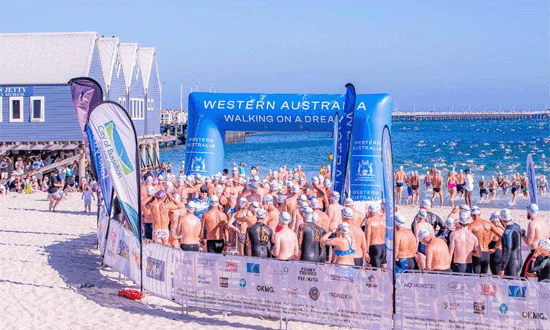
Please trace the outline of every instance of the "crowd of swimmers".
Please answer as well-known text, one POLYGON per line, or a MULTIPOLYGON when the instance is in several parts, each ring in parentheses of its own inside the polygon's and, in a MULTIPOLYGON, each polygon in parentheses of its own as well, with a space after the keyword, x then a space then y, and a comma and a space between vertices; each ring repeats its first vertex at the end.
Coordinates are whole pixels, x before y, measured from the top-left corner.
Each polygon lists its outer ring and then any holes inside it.
MULTIPOLYGON (((187 251, 201 251, 215 253, 234 253, 266 258, 332 263, 355 266, 386 267, 386 211, 383 203, 371 203, 364 212, 356 207, 354 201, 330 190, 331 184, 327 178, 312 177, 309 181, 299 166, 294 169, 281 168, 277 171, 270 171, 261 177, 259 168, 253 168, 249 176, 242 174, 239 166, 235 166, 230 174, 228 170, 212 176, 160 174, 143 171, 142 200, 143 229, 146 238, 187 251)), ((541 280, 550 279, 550 232, 546 221, 540 218, 537 205, 532 204, 527 208, 526 215, 529 222, 527 230, 523 230, 514 221, 508 208, 484 218, 479 207, 465 204, 453 207, 445 221, 433 212, 431 200, 425 199, 419 202, 419 210, 414 219, 407 219, 397 212, 395 216, 395 268, 398 273, 412 268, 429 271, 535 277, 541 280), (530 247, 531 251, 524 263, 521 252, 522 242, 530 247)))
POLYGON ((143 171, 142 202, 143 230, 146 238, 188 251, 204 251, 216 253, 229 252, 259 257, 332 263, 361 266, 384 267, 386 263, 385 234, 385 212, 381 204, 372 204, 365 214, 356 208, 352 199, 342 197, 336 192, 331 192, 331 181, 323 176, 315 176, 308 181, 300 166, 294 169, 281 168, 277 171, 270 171, 261 177, 260 170, 253 167, 247 177, 243 172, 243 165, 235 165, 234 169, 211 176, 186 176, 181 173, 178 177, 168 172, 158 175, 149 171, 143 171))
MULTIPOLYGON (((443 192, 447 189, 449 198, 449 204, 454 207, 456 198, 464 198, 464 202, 470 207, 472 207, 472 195, 477 186, 479 194, 479 204, 486 203, 496 198, 497 191, 501 190, 504 196, 511 195, 510 205, 515 205, 519 194, 529 198, 529 182, 526 172, 521 175, 518 173, 509 177, 499 171, 487 181, 483 175, 478 181, 467 167, 464 171, 453 168, 447 173, 445 180, 441 175, 441 171, 434 165, 424 176, 423 181, 417 170, 407 173, 403 170, 403 166, 394 174, 394 178, 396 187, 396 201, 399 206, 403 200, 403 191, 406 187, 407 193, 405 200, 405 205, 418 205, 420 200, 420 190, 423 182, 427 190, 432 190, 431 202, 439 200, 439 205, 442 206, 444 202, 443 192)), ((537 191, 542 195, 547 194, 548 182, 545 176, 541 174, 537 179, 537 191)))
POLYGON ((527 207, 526 216, 529 221, 527 230, 523 230, 513 219, 510 210, 506 209, 493 213, 487 218, 482 216, 479 206, 470 207, 466 204, 455 206, 444 221, 431 211, 431 201, 427 199, 420 202, 420 208, 412 223, 399 214, 395 216, 395 234, 396 272, 402 272, 408 269, 420 269, 430 271, 477 274, 489 274, 514 277, 536 277, 540 280, 550 279, 550 249, 549 228, 546 220, 539 217, 539 207, 534 203, 527 207), (530 247, 530 252, 525 261, 522 255, 522 242, 530 247))

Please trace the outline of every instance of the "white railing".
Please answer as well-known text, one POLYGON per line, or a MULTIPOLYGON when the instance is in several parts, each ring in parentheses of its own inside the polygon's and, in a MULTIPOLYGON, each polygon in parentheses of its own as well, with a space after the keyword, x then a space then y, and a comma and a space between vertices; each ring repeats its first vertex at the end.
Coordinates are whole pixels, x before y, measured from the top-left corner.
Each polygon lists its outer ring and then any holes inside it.
POLYGON ((160 122, 161 124, 170 125, 183 125, 187 124, 187 111, 175 110, 161 110, 160 113, 160 122))

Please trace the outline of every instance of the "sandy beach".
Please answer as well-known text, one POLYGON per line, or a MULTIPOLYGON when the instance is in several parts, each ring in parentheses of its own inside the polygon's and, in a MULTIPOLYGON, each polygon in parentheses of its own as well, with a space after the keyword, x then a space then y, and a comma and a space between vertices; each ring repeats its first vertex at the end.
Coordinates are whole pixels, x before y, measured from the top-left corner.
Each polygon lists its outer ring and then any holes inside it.
MULTIPOLYGON (((28 195, 11 194, 0 198, 0 256, 3 263, 0 272, 0 308, 4 311, 1 329, 98 329, 116 325, 119 329, 133 329, 140 328, 163 329, 181 327, 188 329, 270 329, 279 327, 279 320, 267 320, 233 313, 225 316, 220 312, 190 309, 187 317, 183 317, 180 305, 149 295, 140 301, 131 301, 117 296, 117 290, 135 287, 133 284, 109 269, 101 269, 100 256, 96 246, 96 214, 84 214, 80 194, 72 193, 60 204, 56 213, 48 212, 45 192, 28 195)), ((512 213, 522 226, 526 225, 524 206, 529 202, 521 198, 512 213)), ((322 329, 327 327, 305 323, 289 322, 291 329, 322 329)), ((418 208, 404 205, 398 210, 411 221, 418 208)), ((482 208, 482 216, 487 217, 493 211, 501 207, 499 202, 493 202, 490 208, 482 208)), ((451 211, 449 206, 441 208, 434 208, 434 212, 444 217, 451 211)), ((540 215, 545 219, 550 219, 550 212, 544 210, 540 215)))

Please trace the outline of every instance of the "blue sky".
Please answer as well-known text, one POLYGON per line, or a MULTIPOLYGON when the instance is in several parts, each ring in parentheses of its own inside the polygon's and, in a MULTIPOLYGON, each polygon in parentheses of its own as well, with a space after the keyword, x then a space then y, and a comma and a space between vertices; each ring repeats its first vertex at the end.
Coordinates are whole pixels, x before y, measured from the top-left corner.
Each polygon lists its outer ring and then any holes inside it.
POLYGON ((210 87, 221 92, 306 93, 344 93, 344 83, 353 82, 359 94, 385 92, 393 96, 396 107, 401 110, 443 108, 488 108, 541 109, 550 103, 550 5, 547 1, 261 1, 204 1, 127 2, 59 1, 54 2, 0 1, 0 32, 83 31, 96 31, 101 35, 118 37, 124 42, 133 42, 157 48, 160 74, 164 87, 163 107, 179 108, 180 80, 184 87, 184 107, 191 87, 199 83, 199 90, 208 91, 210 87))

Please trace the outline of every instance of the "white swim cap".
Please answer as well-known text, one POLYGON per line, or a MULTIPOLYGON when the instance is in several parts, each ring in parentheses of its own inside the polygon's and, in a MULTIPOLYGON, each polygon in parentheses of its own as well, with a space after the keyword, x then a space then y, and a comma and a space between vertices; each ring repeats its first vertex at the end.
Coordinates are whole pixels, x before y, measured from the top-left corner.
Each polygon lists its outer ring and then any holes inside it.
POLYGON ((267 212, 263 209, 258 209, 256 213, 256 217, 260 219, 262 219, 266 217, 267 212))
POLYGON ((179 202, 181 202, 181 197, 180 195, 176 193, 175 195, 174 193, 174 199, 179 202))
POLYGON ((265 195, 263 198, 263 202, 266 203, 273 203, 273 196, 268 194, 269 195, 265 195))
POLYGON ((300 191, 300 187, 297 185, 293 185, 292 188, 292 192, 295 193, 299 193, 300 191))
POLYGON ((147 183, 152 183, 153 181, 153 177, 152 176, 148 176, 146 180, 147 180, 147 183))
POLYGON ((304 212, 305 214, 309 214, 313 213, 313 209, 310 207, 306 207, 305 209, 304 207, 304 212))
POLYGON ((431 201, 429 199, 425 199, 421 201, 420 206, 420 207, 429 208, 431 207, 431 201))
POLYGON ((471 213, 468 211, 462 211, 464 212, 460 212, 459 219, 459 223, 463 225, 466 225, 470 223, 471 221, 471 213))
POLYGON ((505 208, 506 209, 502 209, 500 213, 500 220, 506 221, 507 222, 512 221, 512 216, 510 210, 505 208))
POLYGON ((450 217, 446 219, 445 223, 445 227, 449 229, 452 228, 454 228, 454 222, 455 220, 451 217, 450 217))
POLYGON ((289 224, 291 220, 291 218, 290 214, 286 212, 282 212, 279 217, 279 219, 282 223, 289 224))
POLYGON ((298 201, 307 201, 308 199, 306 195, 304 194, 300 195, 299 194, 298 201))
POLYGON ((332 182, 328 179, 325 179, 324 181, 324 185, 326 188, 330 187, 331 183, 332 182))
POLYGON ((498 221, 500 220, 499 213, 500 212, 496 211, 492 213, 490 217, 490 221, 498 221))
POLYGON ((350 227, 348 223, 344 222, 343 222, 338 225, 338 230, 343 233, 349 233, 350 231, 350 227))
POLYGON ((304 222, 310 223, 308 222, 313 222, 313 213, 305 213, 304 216, 304 222))
POLYGON ((189 201, 186 206, 187 209, 192 210, 196 208, 196 203, 193 201, 189 201))
POLYGON ((253 203, 252 201, 251 208, 253 210, 258 210, 260 207, 259 203, 255 201, 253 203))
POLYGON ((345 206, 352 205, 353 205, 354 202, 353 199, 349 198, 347 198, 344 200, 344 204, 345 206))
POLYGON ((312 215, 313 222, 317 222, 319 219, 319 215, 316 213, 314 212, 310 215, 312 215))
POLYGON ((480 215, 481 212, 479 206, 473 206, 472 209, 471 214, 474 215, 480 215))
POLYGON ((309 204, 306 202, 302 202, 300 203, 300 207, 303 211, 304 210, 309 207, 309 204))
POLYGON ((256 182, 260 182, 261 181, 259 176, 255 175, 254 174, 253 180, 256 182))
POLYGON ((278 203, 282 204, 282 202, 283 204, 286 198, 286 195, 282 194, 278 194, 277 199, 278 203))
POLYGON ((341 212, 343 218, 345 218, 349 219, 353 218, 353 210, 349 209, 351 208, 344 207, 341 212))
POLYGON ((373 203, 368 206, 368 211, 375 213, 379 213, 381 211, 381 207, 379 203, 373 203))
POLYGON ((469 212, 470 211, 470 207, 467 205, 464 204, 459 206, 460 212, 467 211, 469 212))
POLYGON ((253 182, 249 184, 250 189, 254 191, 256 191, 259 187, 257 183, 255 182, 253 182))
POLYGON ((245 197, 241 197, 239 200, 239 205, 242 206, 246 205, 248 202, 248 201, 245 197))
POLYGON ((331 197, 330 199, 334 201, 338 201, 340 198, 340 194, 338 192, 334 191, 331 193, 331 197))
POLYGON ((211 205, 217 205, 219 201, 219 200, 218 196, 214 195, 210 197, 210 201, 211 205))
POLYGON ((159 175, 158 178, 159 181, 163 181, 164 179, 163 175, 159 175))
POLYGON ((430 235, 430 232, 426 230, 423 230, 419 231, 418 237, 419 241, 421 241, 430 235))
POLYGON ((395 224, 401 227, 404 227, 406 223, 406 221, 405 217, 399 214, 396 214, 394 218, 394 220, 395 224))
POLYGON ((311 205, 312 209, 319 209, 320 207, 319 202, 317 198, 313 198, 311 201, 311 205))
POLYGON ((531 204, 526 208, 529 214, 534 215, 538 214, 539 209, 538 205, 533 203, 534 204, 531 204))
POLYGON ((546 238, 547 239, 542 239, 538 242, 538 246, 539 246, 546 250, 546 251, 550 251, 550 239, 546 238))
POLYGON ((417 212, 417 217, 421 219, 426 219, 427 217, 427 211, 424 209, 420 209, 418 213, 417 212))
POLYGON ((148 186, 147 189, 147 195, 149 196, 153 196, 155 193, 155 188, 152 186, 148 186))
POLYGON ((173 182, 166 182, 166 190, 171 191, 174 187, 175 186, 171 183, 173 182))

